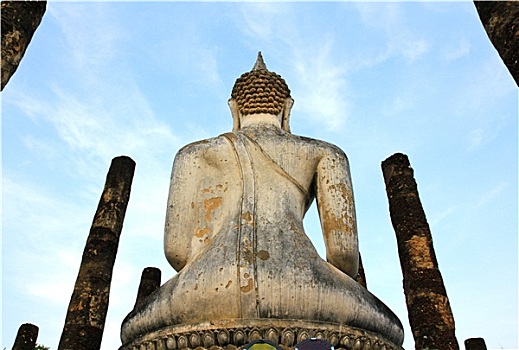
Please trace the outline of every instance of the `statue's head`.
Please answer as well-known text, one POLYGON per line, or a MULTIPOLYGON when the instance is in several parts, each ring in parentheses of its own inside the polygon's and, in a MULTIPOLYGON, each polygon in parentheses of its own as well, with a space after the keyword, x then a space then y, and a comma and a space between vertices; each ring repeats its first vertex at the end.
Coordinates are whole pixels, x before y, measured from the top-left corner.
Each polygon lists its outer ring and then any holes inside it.
POLYGON ((255 114, 269 114, 281 117, 281 128, 290 133, 289 120, 289 116, 293 101, 290 95, 290 90, 284 79, 279 75, 274 72, 270 72, 267 68, 260 52, 255 65, 251 71, 243 74, 237 79, 233 88, 229 102, 234 121, 234 131, 240 129, 240 116, 252 116, 255 114))

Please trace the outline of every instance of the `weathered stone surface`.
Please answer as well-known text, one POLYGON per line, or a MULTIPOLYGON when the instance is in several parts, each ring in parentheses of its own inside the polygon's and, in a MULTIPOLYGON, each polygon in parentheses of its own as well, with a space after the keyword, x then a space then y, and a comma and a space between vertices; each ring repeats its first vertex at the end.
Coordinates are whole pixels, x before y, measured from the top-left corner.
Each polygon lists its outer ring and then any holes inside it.
POLYGON ((141 304, 145 299, 147 297, 160 287, 161 279, 161 273, 160 269, 152 267, 148 267, 143 270, 139 286, 136 300, 135 307, 141 304))
POLYGON ((39 328, 35 325, 28 323, 21 325, 18 330, 14 345, 13 344, 12 350, 34 350, 39 332, 39 328))
MULTIPOLYGON (((238 95, 263 93, 272 85, 280 85, 280 76, 267 74, 264 64, 256 64, 263 74, 244 74, 239 78, 240 87, 229 102, 234 120, 234 131, 209 139, 187 145, 178 152, 174 163, 167 212, 164 242, 166 257, 178 273, 131 312, 123 322, 121 334, 123 344, 130 343, 145 333, 177 325, 230 320, 291 319, 340 324, 378 333, 399 345, 404 340, 401 322, 385 305, 356 281, 359 269, 359 253, 353 193, 347 156, 337 147, 323 141, 292 135, 288 124, 292 101, 288 88, 277 91, 285 91, 282 107, 277 114, 263 113, 260 105, 260 113, 243 113, 237 99, 245 103, 249 100, 238 95), (322 260, 303 229, 303 216, 316 198, 326 247, 326 261, 322 260), (263 81, 271 76, 273 81, 263 81)), ((240 330, 233 334, 232 346, 245 345, 245 334, 240 330)), ((260 98, 254 103, 269 103, 268 98, 260 98)), ((174 341, 185 343, 189 341, 181 337, 174 341)))
POLYGON ((101 343, 108 306, 113 267, 117 252, 119 240, 128 203, 135 167, 135 162, 127 156, 113 158, 107 177, 105 185, 92 225, 85 247, 80 268, 68 309, 65 322, 58 349, 63 350, 98 350, 101 343))
POLYGON ((40 24, 46 9, 46 1, 1 1, 1 91, 3 89, 17 69, 34 34, 40 24))
POLYGON ((474 1, 474 3, 482 23, 489 38, 514 79, 517 85, 519 85, 519 2, 515 1, 474 1))
POLYGON ((445 288, 435 255, 431 233, 419 197, 414 175, 407 156, 398 152, 382 162, 382 167, 389 204, 391 220, 396 234, 404 285, 409 319, 415 342, 415 348, 419 350, 427 348, 447 350, 460 348, 455 336, 455 329, 454 320, 445 288))
POLYGON ((484 339, 482 338, 469 338, 464 341, 465 347, 466 350, 487 350, 486 344, 484 339))

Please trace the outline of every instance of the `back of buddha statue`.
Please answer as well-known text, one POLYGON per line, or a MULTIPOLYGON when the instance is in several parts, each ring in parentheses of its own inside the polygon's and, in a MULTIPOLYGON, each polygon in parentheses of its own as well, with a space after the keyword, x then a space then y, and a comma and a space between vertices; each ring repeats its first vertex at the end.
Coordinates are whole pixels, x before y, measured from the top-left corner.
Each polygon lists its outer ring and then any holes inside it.
POLYGON ((291 134, 289 124, 290 110, 293 102, 287 85, 281 77, 267 70, 260 55, 253 71, 244 74, 237 80, 229 101, 234 123, 233 132, 190 144, 179 151, 174 161, 167 209, 164 242, 165 256, 178 273, 151 295, 148 300, 129 314, 122 326, 122 342, 130 342, 144 332, 155 331, 188 324, 234 320, 256 320, 249 322, 261 324, 266 319, 314 321, 359 328, 378 333, 397 343, 402 343, 402 327, 397 317, 374 296, 356 282, 359 255, 353 191, 347 157, 339 148, 328 143, 291 134), (303 228, 303 218, 314 198, 316 199, 326 250, 326 260, 321 258, 303 228))

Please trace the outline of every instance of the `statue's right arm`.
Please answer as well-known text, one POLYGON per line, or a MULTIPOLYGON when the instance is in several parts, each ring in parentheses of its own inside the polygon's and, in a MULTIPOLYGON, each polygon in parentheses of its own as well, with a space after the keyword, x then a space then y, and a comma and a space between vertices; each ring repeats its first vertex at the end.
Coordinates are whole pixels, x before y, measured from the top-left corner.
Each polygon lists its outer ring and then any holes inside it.
POLYGON ((316 178, 316 192, 317 206, 324 236, 327 260, 336 267, 355 279, 358 272, 358 242, 353 193, 348 160, 345 154, 338 148, 334 146, 326 149, 317 169, 316 178))

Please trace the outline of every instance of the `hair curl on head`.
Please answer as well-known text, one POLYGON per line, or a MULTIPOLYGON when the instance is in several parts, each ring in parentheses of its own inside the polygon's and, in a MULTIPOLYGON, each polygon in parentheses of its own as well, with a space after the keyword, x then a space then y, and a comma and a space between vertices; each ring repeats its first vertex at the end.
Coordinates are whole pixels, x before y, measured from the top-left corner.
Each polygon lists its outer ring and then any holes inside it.
POLYGON ((262 67, 258 69, 258 62, 252 71, 242 74, 236 81, 231 93, 231 97, 236 100, 239 109, 242 115, 247 115, 260 113, 279 114, 282 110, 285 99, 290 97, 290 91, 284 79, 274 72, 268 71, 262 61, 260 53, 258 60, 261 58, 262 67))

